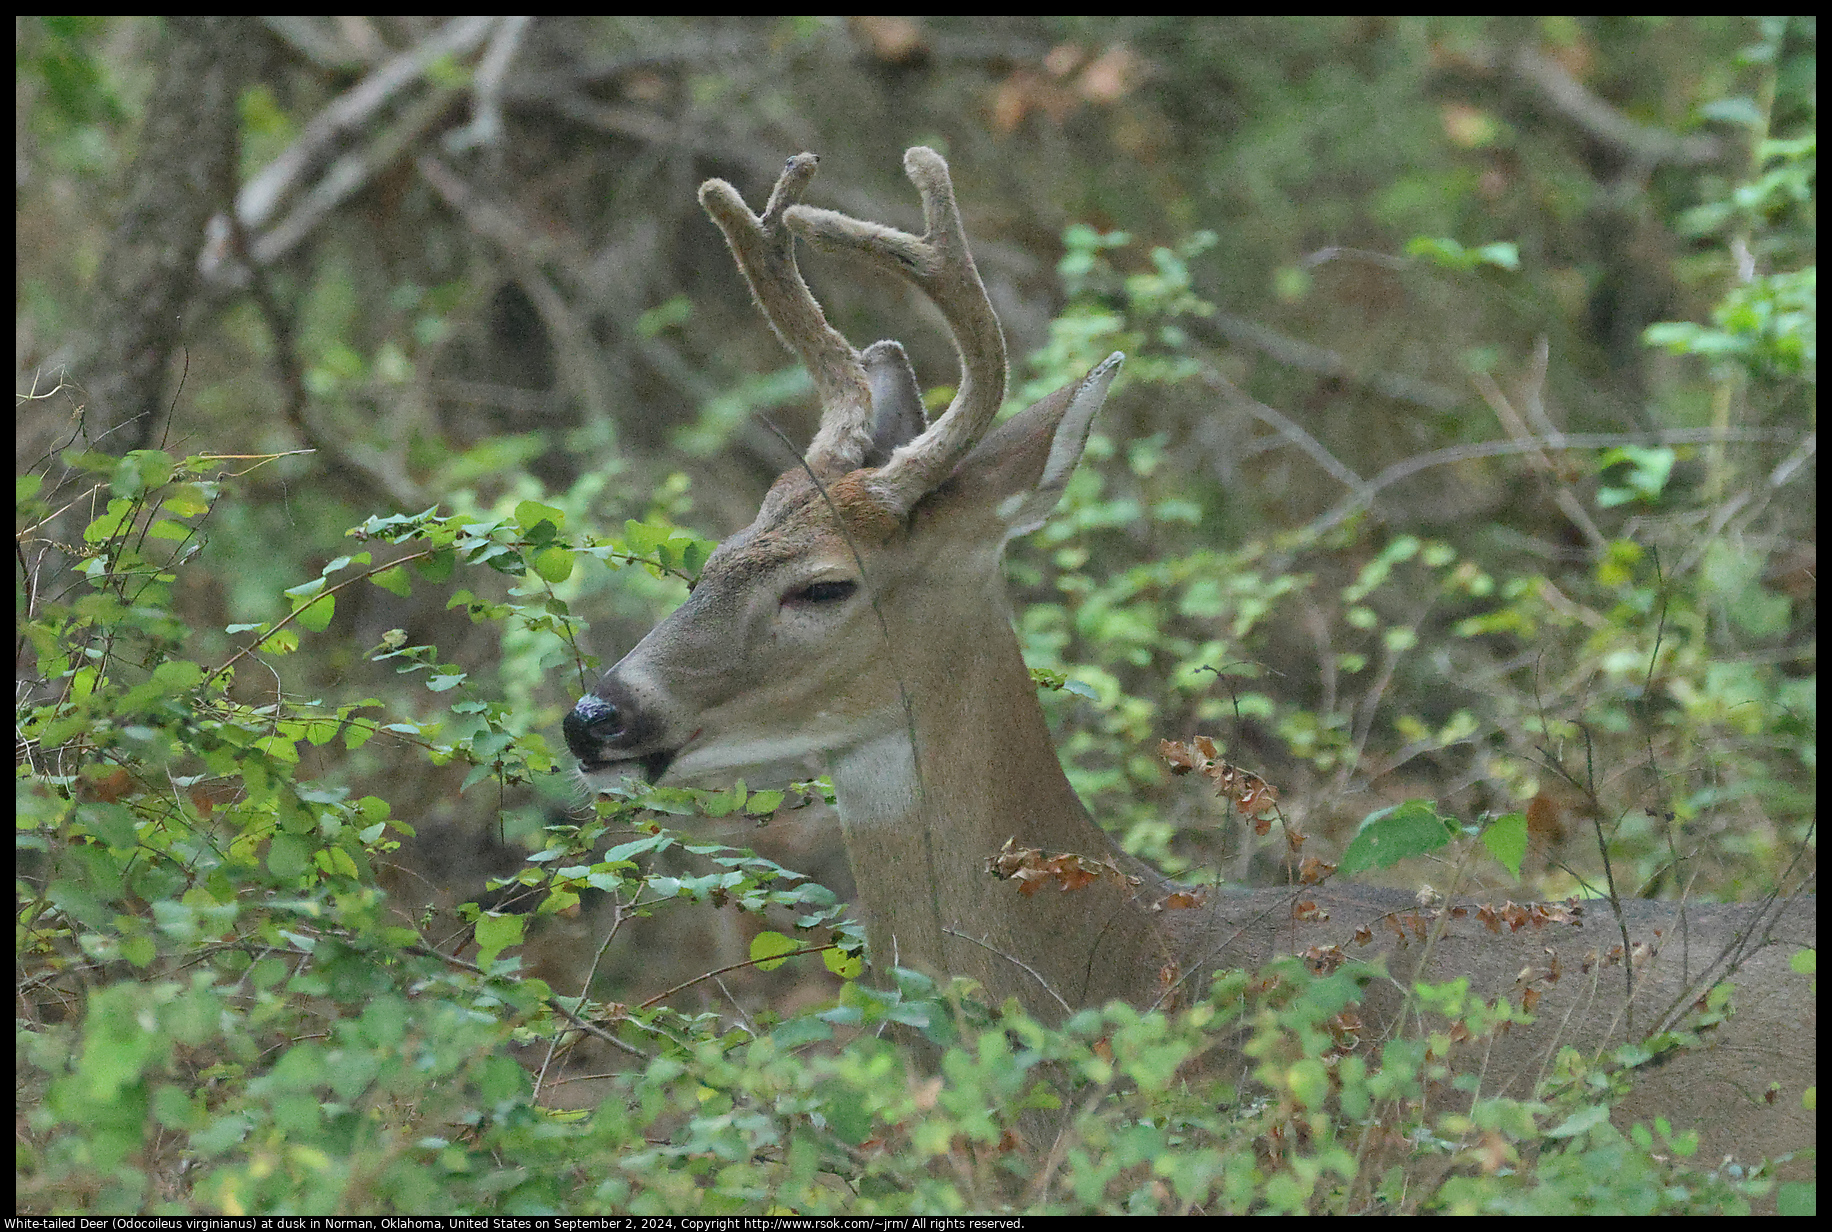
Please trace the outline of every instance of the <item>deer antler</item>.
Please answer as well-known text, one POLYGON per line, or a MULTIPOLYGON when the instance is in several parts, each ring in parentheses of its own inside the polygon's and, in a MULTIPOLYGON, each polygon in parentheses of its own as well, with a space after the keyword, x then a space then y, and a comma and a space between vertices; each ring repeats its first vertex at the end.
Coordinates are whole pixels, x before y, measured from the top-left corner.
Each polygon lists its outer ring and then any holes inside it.
POLYGON ((941 482, 985 431, 1003 400, 1006 382, 1006 353, 1002 330, 978 274, 963 232, 946 162, 932 149, 918 146, 905 152, 904 167, 923 202, 925 233, 922 237, 827 210, 793 204, 783 216, 791 230, 818 247, 853 254, 892 272, 917 286, 935 303, 949 326, 960 359, 962 375, 958 391, 948 410, 919 437, 898 449, 867 485, 900 517, 941 482))
POLYGON ((858 468, 871 445, 872 403, 864 362, 847 340, 831 327, 798 270, 793 248, 793 234, 783 226, 785 212, 796 203, 817 171, 819 158, 810 152, 791 156, 774 187, 762 216, 753 215, 738 192, 722 179, 709 179, 700 187, 699 198, 705 210, 722 231, 758 305, 783 343, 799 357, 813 380, 822 409, 821 426, 808 452, 808 465, 818 474, 831 478, 858 468))

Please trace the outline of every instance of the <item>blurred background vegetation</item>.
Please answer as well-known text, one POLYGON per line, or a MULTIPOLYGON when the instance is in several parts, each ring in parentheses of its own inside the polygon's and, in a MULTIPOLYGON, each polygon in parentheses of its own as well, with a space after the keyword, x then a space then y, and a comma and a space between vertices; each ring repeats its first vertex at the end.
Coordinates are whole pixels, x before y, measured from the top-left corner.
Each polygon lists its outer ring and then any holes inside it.
MULTIPOLYGON (((61 450, 218 455, 236 498, 216 505, 172 599, 199 662, 221 663, 246 643, 225 627, 279 618, 368 516, 440 509, 491 518, 538 499, 577 529, 616 533, 628 520, 716 539, 741 526, 814 425, 810 386, 761 322, 694 190, 719 175, 758 205, 788 154, 823 156, 810 201, 908 227, 917 213, 899 158, 912 143, 942 150, 1014 359, 1014 407, 1065 382, 1115 347, 1132 354, 1057 521, 1010 553, 1014 598, 1029 661, 1071 682, 1045 695, 1067 766, 1091 807, 1129 847, 1196 876, 1282 883, 1288 843, 1241 826, 1161 765, 1157 741, 1202 732, 1280 791, 1286 819, 1329 859, 1374 809, 1418 797, 1465 818, 1524 812, 1533 843, 1519 886, 1502 869, 1394 871, 1494 896, 1581 893, 1598 886, 1600 834, 1629 893, 1739 897, 1775 884, 1810 839, 1815 765, 1816 24, 1809 18, 254 18, 16 18, 16 465, 71 503, 90 499, 61 450)), ((514 622, 474 621, 447 589, 352 588, 329 629, 233 689, 245 703, 380 698, 388 711, 462 730, 467 720, 367 648, 429 643, 500 704, 507 728, 550 738, 575 697, 686 592, 667 571, 582 567, 553 589, 591 627, 574 649, 514 622)), ((299 776, 385 797, 416 833, 379 871, 403 914, 477 901, 544 841, 542 826, 590 813, 568 772, 466 785, 467 764, 412 765, 389 740, 302 748, 299 776)), ((803 266, 837 326, 856 343, 901 338, 934 402, 951 393, 955 359, 935 314, 898 284, 810 256, 803 266)), ((637 1000, 745 955, 751 920, 717 911, 629 934, 601 968, 602 995, 637 1000)), ((820 802, 773 819, 702 823, 695 833, 756 849, 847 893, 835 823, 820 802)), ((600 935, 590 911, 551 919, 530 969, 576 980, 600 935)), ((68 554, 41 518, 22 596, 68 554)), ((781 1002, 832 995, 818 971, 801 992, 767 984, 781 1002)), ((21 659, 22 700, 45 692, 21 659)))

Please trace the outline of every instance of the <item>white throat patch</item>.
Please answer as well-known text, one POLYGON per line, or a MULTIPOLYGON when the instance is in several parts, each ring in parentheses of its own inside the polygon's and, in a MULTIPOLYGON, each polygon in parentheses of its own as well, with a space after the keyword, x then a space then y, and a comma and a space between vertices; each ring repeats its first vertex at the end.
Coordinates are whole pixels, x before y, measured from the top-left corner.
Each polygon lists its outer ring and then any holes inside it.
POLYGON ((918 781, 909 733, 901 727, 828 756, 829 767, 833 780, 838 808, 843 821, 852 826, 871 826, 892 823, 908 816, 918 802, 918 781))

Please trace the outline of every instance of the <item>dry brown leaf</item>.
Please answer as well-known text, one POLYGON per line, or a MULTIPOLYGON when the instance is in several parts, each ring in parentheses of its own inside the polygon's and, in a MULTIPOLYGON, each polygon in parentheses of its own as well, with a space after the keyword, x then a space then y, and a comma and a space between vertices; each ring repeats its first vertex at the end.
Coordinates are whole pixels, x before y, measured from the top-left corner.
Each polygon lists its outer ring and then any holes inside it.
POLYGON ((1324 975, 1332 974, 1348 960, 1338 945, 1321 946, 1313 945, 1305 950, 1303 957, 1314 972, 1324 975))
POLYGON ((1333 874, 1336 868, 1335 864, 1326 862, 1315 856, 1304 857, 1299 870, 1299 879, 1302 884, 1311 885, 1320 884, 1333 874))
POLYGON ((1193 747, 1169 740, 1159 741, 1159 755, 1166 763, 1174 775, 1184 775, 1196 770, 1201 766, 1203 759, 1193 747))

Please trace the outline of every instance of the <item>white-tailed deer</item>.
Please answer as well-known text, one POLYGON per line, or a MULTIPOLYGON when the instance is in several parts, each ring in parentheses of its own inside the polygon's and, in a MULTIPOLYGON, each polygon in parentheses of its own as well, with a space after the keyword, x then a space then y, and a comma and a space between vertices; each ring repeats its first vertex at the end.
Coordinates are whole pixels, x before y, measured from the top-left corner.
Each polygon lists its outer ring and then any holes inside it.
POLYGON ((1228 893, 1201 910, 1158 910, 1168 883, 1118 852, 1085 810, 1063 774, 1011 625, 1000 568, 1004 543, 1041 525, 1056 504, 1123 356, 1114 354, 1077 382, 992 429, 1007 386, 1005 340, 969 252, 943 158, 919 146, 904 164, 922 199, 926 234, 919 236, 797 203, 817 168, 809 153, 790 159, 760 217, 722 180, 700 189, 770 325, 811 372, 823 412, 805 461, 776 480, 755 520, 714 552, 688 600, 615 665, 565 719, 565 735, 588 780, 700 781, 770 762, 821 754, 829 766, 875 962, 976 979, 994 1005, 1012 997, 1046 1020, 1112 998, 1157 1005, 1179 971, 1199 996, 1209 971, 1340 944, 1356 956, 1384 954, 1391 979, 1368 986, 1361 1038, 1366 1049, 1402 1028, 1405 983, 1465 975, 1487 999, 1535 988, 1537 1023, 1468 1047, 1484 1093, 1529 1097, 1561 1044, 1595 1051, 1676 1023, 1719 979, 1736 983, 1735 1015, 1642 1076, 1618 1123, 1659 1113, 1704 1133, 1707 1157, 1757 1158, 1812 1146, 1815 1122, 1801 1100, 1815 1073, 1815 1006, 1808 979, 1789 970, 1789 955, 1815 941, 1816 902, 1809 897, 1736 905, 1642 901, 1584 904, 1579 920, 1493 933, 1473 916, 1449 919, 1431 947, 1397 941, 1382 918, 1421 910, 1407 893, 1338 887, 1228 893), (930 425, 902 347, 882 341, 859 353, 830 326, 797 269, 794 240, 861 258, 918 286, 941 311, 960 355, 961 380, 951 406, 930 425), (987 870, 1006 843, 1112 861, 1134 877, 1027 895, 987 870), (1625 930, 1634 959, 1632 1004, 1620 955, 1625 930), (1364 951, 1347 943, 1366 924, 1378 939, 1364 951))

